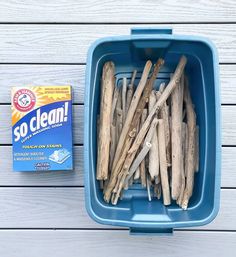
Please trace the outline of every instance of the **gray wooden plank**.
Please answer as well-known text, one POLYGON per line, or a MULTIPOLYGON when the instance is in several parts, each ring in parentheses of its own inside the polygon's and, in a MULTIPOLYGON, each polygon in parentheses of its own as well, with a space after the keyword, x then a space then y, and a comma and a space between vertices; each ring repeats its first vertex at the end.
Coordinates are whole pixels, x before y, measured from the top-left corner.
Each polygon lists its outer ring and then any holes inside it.
POLYGON ((218 1, 216 4, 213 0, 204 1, 204 5, 201 1, 196 1, 192 0, 188 1, 178 1, 170 0, 165 2, 152 0, 143 2, 142 0, 118 1, 107 1, 103 0, 98 3, 94 0, 85 1, 87 0, 78 1, 72 0, 66 1, 48 2, 44 0, 33 2, 29 0, 22 2, 18 0, 12 1, 1 1, 0 18, 0 22, 83 22, 115 22, 119 23, 130 22, 225 22, 236 21, 236 11, 235 2, 231 0, 218 1))
MULTIPOLYGON (((108 226, 101 225, 94 222, 88 215, 85 209, 84 196, 84 188, 68 187, 53 188, 43 187, 0 187, 0 197, 0 229, 5 228, 108 228, 108 226)), ((234 200, 236 196, 236 190, 232 189, 221 189, 221 209, 216 219, 209 225, 197 228, 197 229, 228 230, 236 230, 236 222, 235 218, 236 214, 236 203, 234 200)))
POLYGON ((236 76, 236 65, 220 65, 220 75, 221 93, 221 103, 226 104, 235 104, 236 102, 236 92, 235 88, 236 80, 235 82, 236 76))
MULTIPOLYGON (((0 119, 1 123, 0 132, 0 144, 7 144, 11 143, 11 109, 10 105, 0 105, 0 119)), ((79 144, 83 143, 83 120, 84 114, 83 110, 84 110, 83 106, 77 105, 78 106, 73 106, 73 140, 75 144, 79 144)))
MULTIPOLYGON (((85 65, 13 65, 9 65, 5 64, 0 66, 0 86, 1 90, 0 99, 0 103, 10 103, 10 89, 12 86, 33 85, 63 85, 68 84, 72 85, 73 89, 73 103, 83 103, 84 99, 85 75, 85 65)), ((236 65, 220 65, 221 95, 221 102, 224 104, 236 104, 236 93, 235 89, 236 77, 236 65)))
MULTIPOLYGON (((222 145, 236 145, 236 106, 222 106, 221 110, 222 112, 222 145)), ((11 144, 11 110, 10 105, 0 105, 0 119, 1 123, 0 130, 0 144, 11 144)), ((74 106, 73 119, 73 127, 74 143, 79 144, 83 144, 83 106, 74 106)))
MULTIPOLYGON (((10 25, 2 24, 0 27, 0 33, 1 37, 0 44, 0 62, 5 63, 85 63, 88 48, 92 42, 99 38, 107 36, 126 35, 130 35, 130 27, 139 27, 142 25, 55 25, 10 25)), ((209 38, 215 43, 218 48, 220 62, 235 63, 236 57, 236 48, 235 39, 236 35, 235 24, 168 24, 164 26, 171 26, 176 34, 197 35, 205 36, 209 38)), ((155 27, 163 27, 163 25, 155 26, 155 27)), ((148 27, 154 26, 150 24, 148 27)))
POLYGON ((225 145, 236 145, 236 133, 235 135, 236 129, 236 106, 223 106, 221 107, 222 121, 222 144, 225 145))
POLYGON ((202 256, 213 257, 219 257, 224 256, 231 257, 235 257, 235 249, 236 233, 232 232, 226 232, 176 231, 173 236, 130 236, 127 231, 104 231, 58 230, 0 230, 0 256, 23 257, 50 257, 54 256, 61 257, 76 257, 80 256, 99 257, 109 256, 112 252, 113 257, 129 257, 134 255, 138 257, 144 256, 148 257, 155 256, 158 252, 158 256, 165 257, 189 257, 187 256, 196 257, 202 256))
MULTIPOLYGON (((44 172, 30 173, 12 172, 12 146, 0 146, 0 155, 5 157, 1 159, 0 166, 0 186, 65 186, 84 186, 83 175, 84 170, 83 159, 83 146, 74 146, 74 171, 70 172, 66 171, 44 172)), ((222 168, 221 187, 236 187, 236 147, 222 147, 222 168)))
POLYGON ((73 103, 83 103, 84 92, 85 70, 85 65, 0 65, 0 86, 1 90, 0 99, 0 103, 10 103, 10 91, 11 87, 16 86, 21 86, 26 85, 30 86, 41 85, 71 85, 73 88, 73 103))

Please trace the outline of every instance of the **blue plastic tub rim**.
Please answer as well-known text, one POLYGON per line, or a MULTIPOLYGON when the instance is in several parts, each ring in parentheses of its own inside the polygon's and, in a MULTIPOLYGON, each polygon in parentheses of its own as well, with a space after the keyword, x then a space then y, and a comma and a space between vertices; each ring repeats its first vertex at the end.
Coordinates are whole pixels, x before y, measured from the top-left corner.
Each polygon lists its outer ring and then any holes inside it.
MULTIPOLYGON (((140 27, 140 28, 131 28, 131 35, 108 37, 98 39, 92 43, 88 50, 86 67, 85 88, 85 93, 84 100, 85 98, 84 113, 84 170, 85 192, 85 207, 90 217, 98 223, 107 225, 107 221, 97 216, 94 212, 91 205, 91 196, 89 188, 90 174, 91 164, 89 158, 89 146, 90 142, 89 138, 89 126, 91 117, 88 114, 90 103, 90 99, 89 95, 90 93, 88 85, 91 83, 90 76, 90 71, 92 67, 92 54, 98 45, 105 42, 130 40, 135 39, 172 39, 182 41, 192 41, 204 43, 211 49, 213 58, 214 69, 215 97, 215 112, 216 124, 220 124, 216 128, 216 162, 215 185, 214 191, 215 195, 214 200, 214 207, 211 214, 206 219, 198 221, 196 220, 191 221, 191 226, 201 226, 210 223, 217 215, 219 211, 220 203, 221 163, 221 115, 219 69, 219 62, 217 49, 211 40, 205 37, 189 35, 172 35, 172 28, 162 28, 158 27, 156 28, 140 27)), ((150 233, 150 229, 152 229, 153 225, 144 221, 141 224, 132 220, 132 226, 129 226, 131 222, 119 221, 115 220, 114 224, 111 220, 108 224, 119 226, 130 227, 131 233, 139 233, 141 228, 142 233, 150 233)), ((183 227, 185 222, 179 222, 176 224, 160 224, 159 229, 155 227, 155 232, 166 233, 168 234, 172 232, 174 228, 183 227)))

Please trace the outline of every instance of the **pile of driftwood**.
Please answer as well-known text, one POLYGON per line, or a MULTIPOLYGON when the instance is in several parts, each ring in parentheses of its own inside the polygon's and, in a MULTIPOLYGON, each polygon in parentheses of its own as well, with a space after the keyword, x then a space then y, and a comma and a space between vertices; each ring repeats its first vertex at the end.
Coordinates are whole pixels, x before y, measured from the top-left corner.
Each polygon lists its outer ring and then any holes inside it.
POLYGON ((151 61, 147 61, 136 89, 134 85, 137 71, 134 71, 131 79, 123 78, 121 89, 115 86, 115 66, 113 62, 106 62, 103 67, 101 93, 100 114, 98 120, 98 134, 97 172, 96 176, 99 181, 104 194, 104 200, 115 205, 122 196, 122 192, 134 183, 138 183, 147 188, 148 199, 151 200, 152 195, 160 199, 162 195, 164 205, 171 205, 171 197, 182 209, 187 209, 188 203, 193 191, 194 179, 194 172, 198 170, 199 155, 198 146, 198 128, 196 124, 196 117, 188 86, 188 80, 184 73, 184 69, 187 61, 186 57, 182 56, 168 84, 162 83, 157 92, 153 87, 160 69, 164 63, 164 59, 159 59, 153 67, 151 61))

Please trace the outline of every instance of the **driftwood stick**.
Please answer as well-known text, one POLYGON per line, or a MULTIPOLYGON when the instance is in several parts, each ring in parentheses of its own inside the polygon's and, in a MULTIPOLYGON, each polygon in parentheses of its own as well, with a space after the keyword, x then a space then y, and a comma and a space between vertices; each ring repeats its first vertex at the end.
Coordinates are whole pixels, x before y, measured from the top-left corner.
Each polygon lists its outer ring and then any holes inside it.
POLYGON ((137 74, 137 70, 134 70, 131 78, 130 87, 133 87, 134 86, 134 82, 137 74))
POLYGON ((97 157, 97 172, 96 176, 98 180, 106 180, 108 176, 109 157, 110 139, 110 132, 112 104, 113 93, 115 85, 115 66, 113 62, 106 62, 103 67, 102 79, 101 92, 100 117, 99 128, 99 137, 97 157))
POLYGON ((159 91, 161 93, 163 93, 165 88, 165 82, 163 82, 160 84, 159 91))
POLYGON ((143 147, 139 154, 138 154, 131 167, 130 166, 129 174, 126 178, 125 181, 125 185, 128 181, 133 175, 136 171, 140 164, 144 159, 147 154, 151 148, 152 146, 151 142, 146 142, 143 147))
MULTIPOLYGON (((134 180, 138 180, 140 177, 140 167, 138 166, 134 174, 134 180)), ((139 131, 140 127, 140 121, 139 119, 137 126, 137 133, 139 131)))
POLYGON ((123 119, 123 124, 125 123, 126 115, 126 102, 127 86, 127 78, 124 77, 123 79, 122 88, 122 103, 123 119))
POLYGON ((173 200, 177 200, 179 196, 181 187, 181 158, 183 158, 182 149, 182 120, 183 98, 183 88, 184 90, 183 75, 180 82, 178 85, 173 91, 171 95, 171 104, 172 124, 171 129, 172 129, 171 133, 172 137, 171 147, 172 151, 172 181, 171 192, 172 198, 173 200))
POLYGON ((183 111, 182 120, 184 120, 186 115, 186 109, 184 107, 183 111))
POLYGON ((113 168, 112 166, 113 173, 117 163, 120 158, 121 153, 123 150, 123 146, 126 138, 129 131, 130 125, 131 123, 137 107, 147 81, 150 70, 152 66, 152 65, 151 61, 147 61, 143 71, 142 76, 139 83, 137 88, 132 99, 129 110, 127 114, 127 115, 123 129, 119 139, 115 155, 113 163, 113 168))
POLYGON ((116 90, 118 91, 118 96, 117 103, 115 109, 115 119, 116 125, 115 123, 116 129, 116 142, 118 141, 123 125, 122 123, 123 121, 122 115, 123 117, 122 106, 121 93, 120 89, 116 90))
POLYGON ((131 102, 134 92, 134 81, 136 77, 137 71, 138 70, 134 70, 134 72, 133 72, 130 84, 129 83, 127 92, 126 107, 126 113, 127 115, 131 102))
POLYGON ((147 174, 146 178, 147 192, 148 196, 148 200, 151 201, 152 200, 150 186, 151 188, 151 182, 149 174, 147 174))
MULTIPOLYGON (((146 187, 146 170, 145 159, 143 160, 142 161, 140 165, 140 171, 141 185, 144 187, 146 187)), ((141 117, 141 126, 142 126, 147 116, 147 109, 144 109, 141 117)))
POLYGON ((167 166, 166 155, 165 138, 165 134, 164 129, 165 131, 164 124, 164 123, 162 119, 160 119, 158 125, 158 144, 159 148, 160 164, 160 169, 161 181, 163 196, 163 201, 164 205, 168 205, 171 204, 170 192, 169 183, 167 166))
MULTIPOLYGON (((119 187, 116 193, 116 197, 114 202, 113 203, 113 204, 117 204, 118 199, 120 195, 120 193, 123 187, 126 178, 129 174, 133 174, 131 172, 135 172, 136 168, 140 165, 141 161, 145 158, 140 158, 135 162, 133 168, 131 165, 134 160, 135 156, 137 151, 129 151, 125 161, 123 167, 121 171, 122 177, 119 183, 119 187), (132 169, 130 172, 130 166, 132 169)), ((157 122, 157 118, 154 118, 150 126, 150 128, 145 139, 144 146, 145 146, 148 141, 149 144, 153 136, 153 134, 156 129, 157 122)), ((142 142, 141 141, 138 147, 140 146, 142 142)))
MULTIPOLYGON (((167 164, 169 168, 171 165, 171 146, 170 133, 169 116, 169 108, 166 102, 165 102, 162 107, 160 111, 160 118, 163 119, 165 130, 165 136, 166 150, 166 154, 167 164)), ((161 83, 160 88, 161 91, 159 92, 163 92, 165 88, 165 83, 161 83)))
POLYGON ((188 141, 189 143, 188 136, 189 132, 188 134, 188 127, 186 123, 185 134, 185 139, 184 154, 184 164, 185 178, 187 177, 187 173, 188 167, 187 169, 188 163, 188 157, 187 159, 188 153, 188 141))
POLYGON ((109 168, 109 170, 111 170, 114 156, 116 147, 116 128, 112 123, 111 125, 111 135, 110 150, 109 168))
MULTIPOLYGON (((157 134, 157 130, 155 129, 152 139, 151 144, 152 144, 152 148, 150 149, 149 156, 149 172, 151 181, 155 180, 155 178, 157 178, 159 174, 159 154, 158 143, 157 134)), ((149 114, 156 102, 156 95, 154 90, 153 90, 150 95, 149 100, 149 114)))
POLYGON ((116 117, 116 127, 117 139, 118 139, 121 133, 123 124, 123 113, 122 109, 121 109, 117 107, 116 112, 117 116, 116 117))
POLYGON ((195 152, 194 150, 195 154, 195 172, 198 172, 199 170, 199 126, 196 126, 195 135, 195 152))
MULTIPOLYGON (((183 198, 183 196, 185 188, 185 160, 184 156, 183 157, 182 159, 181 157, 181 187, 179 196, 176 202, 177 204, 181 206, 183 198)), ((182 151, 183 155, 184 155, 185 152, 185 146, 186 136, 187 124, 184 122, 182 122, 182 151)))
POLYGON ((190 94, 187 78, 185 76, 185 83, 184 100, 186 107, 187 120, 188 134, 188 144, 187 163, 187 167, 186 176, 187 174, 186 181, 186 187, 184 193, 182 204, 182 208, 185 210, 187 209, 189 200, 192 195, 194 183, 194 167, 195 169, 194 151, 195 145, 194 147, 195 140, 196 120, 196 115, 193 106, 190 94))
POLYGON ((140 167, 138 166, 134 174, 134 180, 138 180, 140 177, 140 167))
MULTIPOLYGON (((97 115, 97 134, 96 132, 97 136, 97 144, 99 143, 99 139, 98 141, 99 137, 99 129, 100 119, 100 115, 97 115)), ((99 183, 100 189, 103 189, 104 187, 104 180, 100 180, 99 183)))
POLYGON ((113 95, 112 106, 111 119, 111 123, 114 124, 114 117, 116 109, 117 103, 119 96, 119 88, 117 87, 115 87, 113 95))

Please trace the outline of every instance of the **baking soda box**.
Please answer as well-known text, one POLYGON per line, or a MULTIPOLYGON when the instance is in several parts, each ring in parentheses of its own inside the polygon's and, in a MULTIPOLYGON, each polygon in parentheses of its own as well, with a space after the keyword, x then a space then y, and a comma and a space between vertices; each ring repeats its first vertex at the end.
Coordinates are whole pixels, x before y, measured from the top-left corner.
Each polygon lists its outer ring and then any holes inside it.
POLYGON ((31 87, 16 87, 12 88, 12 133, 13 155, 13 167, 14 171, 37 171, 60 170, 73 170, 72 141, 72 111, 71 86, 33 86, 31 87))

